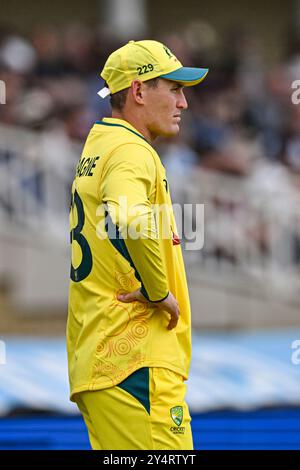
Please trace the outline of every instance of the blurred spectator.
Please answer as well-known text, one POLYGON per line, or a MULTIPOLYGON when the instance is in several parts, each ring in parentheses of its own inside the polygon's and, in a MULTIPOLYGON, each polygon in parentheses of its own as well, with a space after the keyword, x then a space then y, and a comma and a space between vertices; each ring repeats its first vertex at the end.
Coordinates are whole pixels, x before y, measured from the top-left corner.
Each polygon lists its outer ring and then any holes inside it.
MULTIPOLYGON (((170 33, 160 38, 188 65, 201 65, 210 67, 210 78, 201 86, 187 93, 192 116, 183 130, 181 137, 169 145, 163 144, 167 167, 178 173, 199 165, 211 170, 243 176, 250 174, 261 159, 279 163, 293 173, 299 173, 300 136, 299 109, 291 104, 291 81, 299 77, 300 49, 295 42, 289 49, 286 60, 266 70, 260 49, 259 40, 252 31, 240 28, 231 29, 226 38, 221 38, 212 25, 200 18, 196 18, 181 31, 170 33)), ((2 29, 0 33, 0 77, 7 85, 7 105, 0 107, 0 122, 37 129, 50 129, 61 127, 68 138, 82 141, 94 121, 110 114, 109 100, 102 100, 96 95, 102 84, 100 74, 105 58, 112 48, 117 47, 116 41, 106 33, 91 28, 82 23, 68 23, 61 29, 50 26, 36 26, 27 38, 13 30, 2 29)))

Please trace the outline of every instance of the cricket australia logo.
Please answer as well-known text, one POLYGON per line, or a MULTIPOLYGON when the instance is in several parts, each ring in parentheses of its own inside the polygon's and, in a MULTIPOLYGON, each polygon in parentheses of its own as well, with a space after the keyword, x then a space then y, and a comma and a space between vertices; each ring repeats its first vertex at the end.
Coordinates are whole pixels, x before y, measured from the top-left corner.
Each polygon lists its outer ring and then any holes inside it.
POLYGON ((185 432, 185 427, 182 427, 181 424, 183 420, 183 407, 181 406, 175 406, 170 409, 170 414, 172 419, 176 426, 171 426, 170 431, 174 434, 179 434, 183 435, 185 432))
POLYGON ((175 426, 180 426, 182 422, 183 418, 183 407, 181 406, 174 406, 176 407, 172 407, 170 410, 171 417, 174 422, 177 425, 175 426))

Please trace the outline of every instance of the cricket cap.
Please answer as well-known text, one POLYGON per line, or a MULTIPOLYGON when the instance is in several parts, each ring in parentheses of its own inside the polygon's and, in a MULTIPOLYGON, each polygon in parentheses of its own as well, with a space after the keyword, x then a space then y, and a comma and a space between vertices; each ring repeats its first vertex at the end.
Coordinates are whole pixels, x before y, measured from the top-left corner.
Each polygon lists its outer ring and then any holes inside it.
POLYGON ((106 81, 107 86, 97 93, 103 98, 109 95, 130 87, 133 80, 138 79, 142 81, 146 81, 158 77, 178 82, 186 87, 195 85, 199 83, 204 79, 208 72, 208 68, 183 67, 181 63, 169 49, 163 44, 157 41, 151 40, 146 40, 138 41, 131 40, 127 44, 113 52, 108 58, 101 73, 101 77, 106 81))

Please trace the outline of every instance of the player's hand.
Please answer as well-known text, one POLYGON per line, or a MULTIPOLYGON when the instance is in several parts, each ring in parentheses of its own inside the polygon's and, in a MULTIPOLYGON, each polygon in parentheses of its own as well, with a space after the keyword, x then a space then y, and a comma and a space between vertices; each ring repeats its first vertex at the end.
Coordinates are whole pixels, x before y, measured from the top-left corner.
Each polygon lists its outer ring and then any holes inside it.
POLYGON ((160 302, 155 304, 158 308, 167 311, 171 316, 171 318, 169 323, 167 329, 170 330, 176 327, 178 322, 180 313, 179 306, 179 305, 176 299, 170 291, 168 295, 164 300, 160 302))
POLYGON ((128 303, 135 301, 138 301, 144 303, 149 303, 156 306, 159 309, 167 311, 171 316, 171 318, 167 328, 170 330, 176 327, 178 322, 180 313, 179 309, 179 305, 176 299, 170 291, 168 295, 163 301, 156 303, 148 301, 143 295, 139 289, 136 291, 124 294, 118 294, 118 300, 123 302, 128 303))

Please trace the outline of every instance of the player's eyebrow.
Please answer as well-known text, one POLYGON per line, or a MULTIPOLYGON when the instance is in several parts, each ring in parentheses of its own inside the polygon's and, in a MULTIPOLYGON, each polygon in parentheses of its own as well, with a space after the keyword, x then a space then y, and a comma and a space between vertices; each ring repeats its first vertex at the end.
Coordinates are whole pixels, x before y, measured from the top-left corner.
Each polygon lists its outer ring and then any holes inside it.
POLYGON ((183 87, 184 86, 179 83, 175 83, 172 87, 174 89, 182 89, 183 87))

